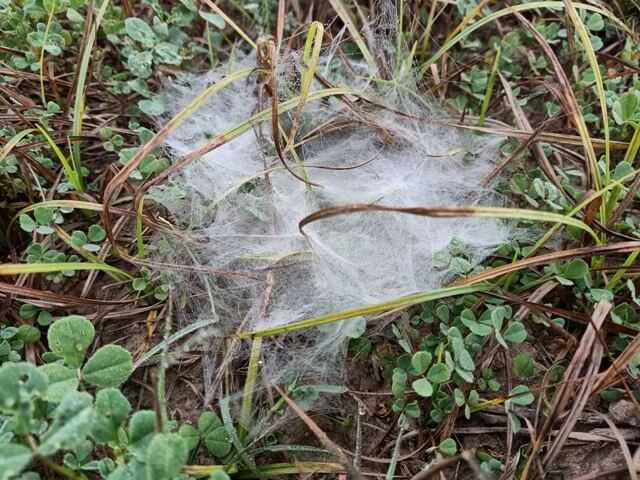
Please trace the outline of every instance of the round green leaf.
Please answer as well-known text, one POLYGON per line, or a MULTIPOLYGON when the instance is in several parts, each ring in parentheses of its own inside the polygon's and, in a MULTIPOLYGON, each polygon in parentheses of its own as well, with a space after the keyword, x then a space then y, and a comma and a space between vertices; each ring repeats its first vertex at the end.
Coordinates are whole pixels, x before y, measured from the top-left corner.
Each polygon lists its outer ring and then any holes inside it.
POLYGON ((563 276, 568 279, 575 280, 580 279, 585 277, 589 271, 589 266, 584 260, 580 259, 575 259, 566 265, 564 269, 563 276))
POLYGON ((105 231, 101 226, 97 225, 94 224, 89 227, 88 232, 88 237, 90 241, 95 242, 100 242, 105 239, 106 235, 105 231))
POLYGON ((125 382, 129 377, 133 371, 132 355, 125 349, 117 345, 110 344, 104 346, 97 350, 91 358, 86 363, 82 370, 82 378, 90 384, 99 388, 116 387, 125 382))
POLYGON ((411 359, 411 363, 415 371, 416 376, 425 373, 432 359, 432 355, 429 352, 423 351, 418 351, 413 355, 411 359))
POLYGON ((430 397, 433 392, 433 388, 430 382, 427 379, 421 378, 416 380, 412 383, 412 387, 417 394, 423 397, 430 397))
POLYGON ((89 435, 94 418, 93 399, 87 392, 69 392, 62 400, 52 414, 53 420, 49 428, 41 438, 41 442, 39 446, 39 451, 41 455, 49 456, 62 449, 67 450, 75 449, 83 444, 87 436, 89 435))
POLYGON ((534 372, 534 364, 533 360, 530 356, 523 353, 520 353, 514 358, 513 363, 516 370, 519 375, 525 377, 529 377, 533 376, 534 372))
POLYGON ((37 342, 40 338, 41 334, 39 329, 31 325, 23 324, 18 329, 18 337, 26 344, 31 344, 37 342))
POLYGON ((37 207, 34 212, 34 216, 36 220, 39 224, 46 224, 50 222, 53 218, 53 212, 51 209, 44 207, 37 207))
POLYGON ((97 440, 102 442, 117 441, 118 430, 128 415, 131 410, 131 405, 125 396, 117 388, 107 388, 99 391, 96 395, 96 420, 93 427, 93 437, 97 440))
POLYGON ((125 19, 125 29, 130 38, 150 47, 157 41, 157 37, 149 25, 141 19, 133 17, 125 19))
POLYGON ((207 450, 215 457, 219 458, 223 457, 229 453, 231 449, 231 443, 228 437, 228 434, 225 427, 221 426, 211 431, 205 436, 204 441, 207 450))
POLYGON ((58 363, 51 363, 39 367, 39 369, 48 379, 48 385, 46 395, 47 400, 56 403, 62 400, 65 395, 71 391, 75 391, 78 386, 78 378, 75 370, 67 367, 58 363))
POLYGON ((407 404, 404 410, 404 412, 407 417, 414 418, 419 418, 421 413, 419 405, 415 402, 414 402, 407 404))
POLYGON ((507 328, 502 335, 505 340, 512 343, 523 343, 527 336, 527 333, 523 324, 519 322, 512 322, 507 328))
POLYGON ((438 448, 443 455, 452 456, 456 454, 457 450, 457 446, 454 440, 450 438, 447 438, 439 444, 438 448))
POLYGON ((178 433, 185 441, 188 450, 190 451, 194 449, 198 446, 200 439, 199 433, 196 428, 189 424, 184 424, 179 427, 178 433))
POLYGON ((21 229, 29 233, 33 232, 36 228, 37 227, 36 223, 29 215, 23 214, 19 216, 19 222, 21 229))
POLYGON ((20 444, 12 443, 0 443, 0 480, 6 480, 18 474, 31 463, 32 457, 32 453, 29 448, 20 444))
POLYGON ((443 363, 437 363, 432 366, 429 370, 427 377, 431 382, 436 383, 444 383, 450 379, 451 372, 447 365, 443 363))
POLYGON ((133 414, 129 422, 128 429, 128 437, 130 446, 134 447, 134 451, 141 452, 145 451, 146 447, 150 441, 156 430, 156 416, 154 411, 150 410, 139 410, 133 414))
POLYGON ((219 29, 223 29, 226 23, 223 18, 219 15, 214 13, 210 13, 201 11, 199 13, 201 17, 219 29))
POLYGON ((56 320, 50 327, 47 335, 50 350, 62 358, 69 365, 73 367, 79 367, 81 364, 87 350, 94 338, 95 334, 95 329, 89 320, 82 316, 73 315, 56 320))
POLYGON ((518 385, 512 389, 510 393, 510 397, 509 401, 515 404, 520 405, 529 405, 534 402, 535 398, 530 392, 528 387, 523 385, 518 385))
POLYGON ((216 413, 211 411, 204 411, 200 416, 197 423, 197 428, 200 434, 204 437, 211 431, 223 425, 222 421, 220 419, 216 413))
POLYGON ((154 436, 149 445, 146 454, 146 471, 148 480, 172 480, 179 474, 182 468, 186 464, 188 457, 188 450, 184 439, 179 435, 175 433, 161 433, 154 436))
POLYGON ((0 369, 0 409, 14 409, 22 399, 34 396, 41 396, 45 391, 47 387, 47 380, 44 374, 37 369, 34 365, 26 362, 5 362, 0 369))

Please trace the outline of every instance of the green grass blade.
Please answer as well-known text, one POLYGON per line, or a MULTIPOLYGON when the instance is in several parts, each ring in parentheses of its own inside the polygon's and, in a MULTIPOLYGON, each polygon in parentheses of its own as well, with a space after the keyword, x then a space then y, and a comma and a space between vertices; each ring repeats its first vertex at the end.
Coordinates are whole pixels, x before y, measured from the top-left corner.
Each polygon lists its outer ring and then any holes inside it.
MULTIPOLYGON (((103 0, 102 4, 95 18, 95 22, 87 40, 81 59, 75 93, 72 129, 72 136, 81 136, 82 128, 82 119, 85 107, 84 100, 84 94, 89 65, 97 33, 110 0, 103 0)), ((81 168, 80 145, 79 141, 74 141, 72 158, 75 171, 81 173, 81 168)), ((84 183, 80 174, 79 180, 81 184, 84 183)))
POLYGON ((485 284, 478 284, 459 287, 450 287, 426 292, 422 292, 402 297, 387 301, 354 308, 312 318, 290 324, 249 332, 244 332, 239 334, 239 338, 248 338, 256 336, 265 337, 315 327, 359 316, 377 314, 411 306, 427 301, 488 290, 491 285, 485 284))
POLYGON ((60 271, 97 270, 119 274, 123 273, 120 269, 106 264, 94 262, 58 262, 54 263, 39 263, 17 264, 0 264, 0 276, 9 275, 35 274, 42 273, 51 273, 60 271))
POLYGON ((83 192, 83 186, 80 177, 80 171, 77 172, 69 162, 60 149, 48 133, 46 129, 41 126, 40 124, 35 125, 47 141, 62 165, 69 180, 73 185, 77 192, 83 192))

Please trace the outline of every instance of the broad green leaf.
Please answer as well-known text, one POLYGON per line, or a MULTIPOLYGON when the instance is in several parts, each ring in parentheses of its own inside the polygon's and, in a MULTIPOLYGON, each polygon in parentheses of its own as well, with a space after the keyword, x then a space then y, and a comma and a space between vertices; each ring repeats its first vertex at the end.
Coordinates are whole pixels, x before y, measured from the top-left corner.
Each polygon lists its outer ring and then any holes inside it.
POLYGON ((432 355, 428 352, 424 351, 418 351, 412 356, 411 361, 412 366, 415 371, 415 374, 421 375, 426 371, 430 364, 432 359, 432 355))
POLYGON ((223 425, 222 421, 215 412, 209 411, 204 411, 200 416, 198 420, 197 427, 199 432, 203 437, 215 429, 223 425))
POLYGON ((430 397, 433 393, 433 388, 429 380, 422 378, 416 380, 412 383, 412 387, 417 394, 423 397, 430 397))
POLYGON ((575 259, 567 264, 564 268, 563 275, 564 277, 572 280, 576 280, 584 278, 588 274, 589 270, 589 266, 584 260, 580 259, 575 259))
POLYGON ((47 224, 52 220, 54 215, 52 210, 48 208, 44 207, 37 207, 34 211, 34 216, 36 220, 39 224, 47 224))
POLYGON ((184 439, 179 435, 175 433, 158 433, 151 441, 147 449, 146 456, 146 471, 148 480, 173 480, 180 472, 182 468, 186 463, 188 458, 188 450, 184 439))
POLYGON ((455 455, 457 451, 457 446, 454 440, 450 438, 447 438, 441 442, 438 446, 438 448, 442 454, 449 456, 455 455))
POLYGON ((509 395, 514 397, 509 399, 509 401, 515 404, 520 405, 529 405, 534 402, 535 398, 530 392, 528 387, 523 385, 518 385, 512 389, 509 395))
POLYGON ((148 47, 152 47, 157 40, 157 37, 149 25, 141 19, 134 17, 130 17, 125 20, 125 29, 130 38, 139 42, 148 47))
POLYGON ((519 322, 512 322, 507 328, 502 335, 505 340, 512 343, 523 343, 527 336, 527 333, 523 324, 519 322))
POLYGON ((35 221, 34 221, 29 215, 23 214, 19 216, 19 222, 21 229, 29 233, 33 232, 36 229, 37 225, 35 221))
POLYGON ((412 402, 408 404, 405 407, 404 411, 405 415, 411 418, 419 418, 419 417, 421 413, 420 408, 416 402, 412 402))
POLYGON ((525 377, 529 377, 533 376, 534 372, 534 364, 533 360, 528 354, 520 353, 514 358, 513 363, 517 373, 521 376, 525 377))
POLYGON ((42 396, 46 390, 47 386, 47 377, 32 364, 25 362, 5 362, 0 369, 0 410, 15 409, 21 401, 36 396, 42 396))
POLYGON ((591 31, 594 32, 603 30, 605 26, 604 20, 601 14, 596 12, 589 15, 586 23, 586 27, 591 31))
POLYGON ((361 316, 351 319, 344 322, 343 327, 343 331, 346 336, 353 339, 361 337, 364 333, 366 329, 366 319, 361 316))
POLYGON ((36 327, 27 324, 23 324, 18 327, 18 337, 26 344, 31 344, 36 342, 40 339, 41 333, 40 335, 40 330, 36 327))
POLYGON ((461 316, 460 318, 463 324, 473 333, 479 336, 484 337, 490 335, 493 330, 491 326, 479 322, 471 319, 464 316, 461 316))
POLYGON ((475 365, 473 359, 467 350, 462 349, 458 352, 457 361, 458 365, 463 369, 467 371, 473 372, 475 369, 475 365))
POLYGON ((157 95, 150 99, 143 99, 138 102, 138 106, 142 112, 149 116, 158 116, 164 113, 166 106, 164 99, 161 96, 157 95))
POLYGON ((226 23, 222 17, 218 14, 201 11, 200 10, 199 15, 209 23, 215 26, 216 28, 221 29, 225 28, 226 23))
POLYGON ((221 426, 209 432, 204 438, 204 443, 208 451, 215 457, 219 458, 223 457, 229 453, 231 449, 231 442, 229 438, 225 426, 221 426))
POLYGON ((638 108, 639 100, 638 95, 635 91, 631 91, 624 94, 617 100, 613 104, 612 112, 615 120, 619 125, 623 124, 634 119, 634 114, 638 108))
POLYGON ((79 382, 76 371, 59 363, 44 364, 39 369, 48 379, 48 385, 46 393, 46 397, 48 401, 55 403, 59 402, 70 392, 77 390, 79 382))
POLYGON ((133 371, 132 355, 125 349, 117 345, 110 344, 104 346, 97 350, 91 358, 86 363, 82 370, 82 378, 90 384, 99 388, 116 387, 125 382, 129 377, 133 371))
POLYGON ((95 404, 96 416, 92 432, 93 436, 96 440, 104 443, 117 441, 118 437, 118 430, 130 412, 131 406, 127 398, 116 388, 107 388, 97 392, 95 404))
POLYGON ((455 387, 454 392, 454 400, 457 406, 463 406, 465 403, 465 399, 464 392, 460 389, 455 387))
POLYGON ((106 232, 101 226, 94 224, 89 227, 88 232, 88 237, 90 241, 95 242, 100 242, 104 240, 106 236, 106 232))
POLYGON ((146 464, 134 458, 127 462, 126 464, 118 466, 114 471, 107 476, 107 480, 142 480, 146 479, 146 464))
POLYGON ((56 320, 50 327, 47 335, 50 350, 62 358, 69 365, 76 368, 80 366, 84 358, 86 351, 93 341, 95 334, 95 329, 89 320, 82 316, 73 315, 56 320))
POLYGON ((185 441, 188 450, 191 451, 197 447, 200 440, 200 436, 198 430, 189 424, 185 423, 186 424, 181 425, 178 431, 178 433, 185 441))
POLYGON ((429 370, 427 377, 431 382, 436 383, 443 383, 449 380, 451 375, 451 371, 445 364, 441 363, 437 363, 432 366, 429 370))
POLYGON ((154 411, 148 410, 141 410, 134 413, 130 419, 127 432, 128 432, 129 444, 133 447, 136 452, 141 453, 145 451, 147 446, 151 440, 156 431, 156 415, 154 411))
POLYGON ((64 397, 52 414, 53 419, 49 428, 41 438, 39 449, 40 455, 50 456, 62 449, 67 450, 71 450, 84 443, 85 439, 89 435, 94 418, 94 412, 91 395, 85 392, 71 392, 64 397))
POLYGON ((0 480, 6 480, 18 474, 32 462, 32 453, 29 448, 20 444, 12 443, 0 443, 0 480))

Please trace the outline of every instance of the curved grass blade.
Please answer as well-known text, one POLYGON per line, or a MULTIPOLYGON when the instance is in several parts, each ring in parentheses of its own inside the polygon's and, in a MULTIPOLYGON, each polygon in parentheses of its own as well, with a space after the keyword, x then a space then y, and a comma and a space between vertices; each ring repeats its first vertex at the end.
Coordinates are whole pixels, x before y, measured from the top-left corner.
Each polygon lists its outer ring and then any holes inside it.
POLYGON ((418 207, 412 208, 388 207, 380 205, 364 204, 354 204, 345 206, 322 209, 303 218, 299 223, 299 230, 304 234, 303 228, 310 223, 322 219, 345 214, 359 212, 391 212, 407 214, 440 218, 471 217, 482 217, 512 219, 542 222, 549 222, 576 227, 588 233, 599 243, 598 237, 592 229, 583 222, 571 217, 549 212, 524 209, 516 209, 493 207, 470 207, 448 208, 426 208, 418 207))

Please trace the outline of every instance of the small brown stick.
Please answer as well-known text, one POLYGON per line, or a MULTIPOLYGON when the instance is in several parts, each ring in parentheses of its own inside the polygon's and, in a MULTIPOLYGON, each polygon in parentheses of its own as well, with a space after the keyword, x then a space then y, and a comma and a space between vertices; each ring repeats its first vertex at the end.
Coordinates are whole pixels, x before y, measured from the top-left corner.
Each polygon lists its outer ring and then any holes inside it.
POLYGON ((341 448, 328 438, 325 432, 277 385, 272 386, 289 406, 300 418, 314 434, 321 444, 331 452, 336 455, 340 463, 344 466, 346 471, 350 474, 352 480, 362 479, 361 473, 356 469, 343 452, 341 448))

